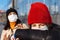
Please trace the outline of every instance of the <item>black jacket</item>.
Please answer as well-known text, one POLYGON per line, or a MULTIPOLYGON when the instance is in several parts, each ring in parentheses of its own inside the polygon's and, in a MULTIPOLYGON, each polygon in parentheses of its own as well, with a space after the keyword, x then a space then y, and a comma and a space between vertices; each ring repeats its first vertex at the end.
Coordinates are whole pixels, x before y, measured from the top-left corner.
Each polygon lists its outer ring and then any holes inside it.
POLYGON ((44 31, 38 30, 26 29, 20 29, 16 30, 15 34, 15 38, 20 38, 20 40, 60 40, 60 34, 58 29, 60 28, 54 26, 58 26, 54 24, 54 25, 51 30, 46 30, 44 31))

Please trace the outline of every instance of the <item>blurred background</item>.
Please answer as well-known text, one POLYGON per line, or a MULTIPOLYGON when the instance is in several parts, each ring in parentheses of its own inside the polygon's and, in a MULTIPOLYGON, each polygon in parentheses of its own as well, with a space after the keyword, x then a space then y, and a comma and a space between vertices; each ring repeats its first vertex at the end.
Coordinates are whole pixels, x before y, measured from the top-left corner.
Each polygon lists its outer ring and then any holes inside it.
POLYGON ((19 17, 19 19, 23 22, 21 23, 26 23, 27 25, 27 17, 30 7, 33 2, 41 2, 47 5, 48 8, 52 17, 53 23, 55 23, 59 25, 60 25, 60 0, 0 0, 0 34, 1 36, 2 28, 3 30, 5 23, 6 25, 6 10, 10 8, 14 8, 18 11, 19 17))

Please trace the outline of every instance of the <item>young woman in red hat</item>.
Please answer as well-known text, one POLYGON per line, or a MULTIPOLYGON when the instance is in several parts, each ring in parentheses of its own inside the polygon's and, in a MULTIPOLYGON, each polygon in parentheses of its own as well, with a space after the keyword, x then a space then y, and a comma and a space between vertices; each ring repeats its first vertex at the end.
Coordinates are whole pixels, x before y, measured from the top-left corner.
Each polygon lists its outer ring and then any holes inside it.
POLYGON ((50 13, 46 5, 40 2, 34 2, 36 3, 32 3, 31 6, 28 16, 28 25, 29 25, 31 30, 35 30, 36 31, 32 31, 31 38, 31 40, 60 40, 59 34, 57 30, 56 32, 56 29, 53 27, 58 27, 54 24, 51 23, 53 23, 51 18, 50 13))
POLYGON ((60 30, 59 26, 55 24, 53 24, 50 14, 50 13, 46 5, 42 3, 38 2, 34 2, 36 3, 32 3, 31 6, 28 16, 28 24, 30 28, 31 29, 25 30, 20 30, 18 29, 15 33, 15 37, 18 38, 20 39, 18 40, 60 40, 60 36, 58 35, 60 35, 58 30, 60 30))

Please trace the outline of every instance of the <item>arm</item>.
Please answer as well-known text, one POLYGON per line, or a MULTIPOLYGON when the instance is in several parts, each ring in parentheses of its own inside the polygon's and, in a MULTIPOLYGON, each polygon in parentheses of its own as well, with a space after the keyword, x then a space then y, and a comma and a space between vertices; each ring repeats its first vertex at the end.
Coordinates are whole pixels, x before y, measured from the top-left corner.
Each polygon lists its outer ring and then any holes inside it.
POLYGON ((7 35, 8 30, 7 32, 7 30, 3 30, 1 36, 1 40, 9 40, 10 36, 7 35))
POLYGON ((7 35, 5 30, 3 30, 1 36, 1 40, 6 40, 6 35, 7 35))

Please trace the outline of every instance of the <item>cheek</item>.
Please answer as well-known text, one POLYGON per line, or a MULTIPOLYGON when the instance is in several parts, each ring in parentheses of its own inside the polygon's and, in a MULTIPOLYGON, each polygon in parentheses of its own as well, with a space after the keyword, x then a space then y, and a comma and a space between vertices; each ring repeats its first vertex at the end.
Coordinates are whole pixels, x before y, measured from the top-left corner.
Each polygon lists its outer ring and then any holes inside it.
POLYGON ((39 27, 36 26, 34 27, 30 27, 33 29, 37 29, 39 27))
POLYGON ((46 26, 40 26, 40 28, 44 28, 46 26))

